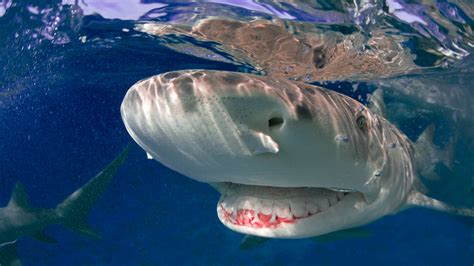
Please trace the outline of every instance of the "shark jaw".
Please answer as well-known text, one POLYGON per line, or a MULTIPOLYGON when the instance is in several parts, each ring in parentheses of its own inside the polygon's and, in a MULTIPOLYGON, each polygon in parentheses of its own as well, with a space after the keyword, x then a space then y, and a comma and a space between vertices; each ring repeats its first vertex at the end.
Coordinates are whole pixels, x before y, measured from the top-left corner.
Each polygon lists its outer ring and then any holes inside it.
POLYGON ((292 188, 248 185, 224 182, 211 184, 222 194, 217 205, 218 218, 229 229, 242 233, 271 238, 301 238, 329 233, 333 231, 345 229, 349 223, 352 228, 360 219, 360 213, 364 210, 368 203, 363 193, 357 191, 342 189, 299 187, 292 188))
POLYGON ((223 195, 217 206, 219 219, 229 228, 238 232, 260 236, 280 238, 300 238, 316 236, 362 225, 399 210, 404 203, 413 181, 410 157, 405 155, 404 140, 383 120, 374 115, 363 105, 348 97, 319 87, 289 81, 238 73, 202 70, 190 70, 165 73, 137 82, 127 93, 121 105, 122 118, 129 134, 146 152, 149 157, 192 179, 210 184, 218 189, 223 195))

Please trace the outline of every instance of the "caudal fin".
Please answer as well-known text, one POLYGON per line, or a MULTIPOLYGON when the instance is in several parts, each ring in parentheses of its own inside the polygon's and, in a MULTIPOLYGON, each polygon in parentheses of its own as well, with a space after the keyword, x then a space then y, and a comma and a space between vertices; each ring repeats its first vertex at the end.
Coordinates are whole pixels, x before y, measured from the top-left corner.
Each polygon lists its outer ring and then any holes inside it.
POLYGON ((57 206, 55 210, 61 219, 64 226, 74 231, 96 238, 101 237, 98 233, 91 229, 86 220, 87 215, 92 207, 107 187, 120 166, 124 163, 129 151, 129 144, 121 154, 104 169, 87 183, 73 193, 61 203, 57 206))

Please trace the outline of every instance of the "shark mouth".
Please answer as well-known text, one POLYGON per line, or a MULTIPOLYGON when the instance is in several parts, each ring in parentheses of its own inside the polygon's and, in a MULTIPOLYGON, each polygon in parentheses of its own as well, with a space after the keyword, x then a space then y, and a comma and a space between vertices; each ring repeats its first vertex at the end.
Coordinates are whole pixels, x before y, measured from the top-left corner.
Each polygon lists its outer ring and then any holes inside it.
POLYGON ((217 206, 217 210, 219 218, 223 224, 234 229, 247 232, 262 229, 277 229, 289 225, 294 225, 303 220, 310 218, 314 218, 321 215, 326 211, 337 206, 348 199, 353 200, 355 195, 358 199, 363 198, 363 194, 357 191, 341 189, 317 188, 302 187, 292 188, 261 186, 247 185, 231 183, 221 183, 217 185, 218 189, 222 194, 217 206))

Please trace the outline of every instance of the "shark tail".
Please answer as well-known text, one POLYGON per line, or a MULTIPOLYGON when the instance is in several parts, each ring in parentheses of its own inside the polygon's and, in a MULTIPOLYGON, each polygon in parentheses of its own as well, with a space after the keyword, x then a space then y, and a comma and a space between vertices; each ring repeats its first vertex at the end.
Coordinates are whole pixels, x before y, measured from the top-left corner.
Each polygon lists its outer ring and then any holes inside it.
POLYGON ((90 210, 109 184, 120 166, 124 163, 129 151, 129 144, 108 166, 83 186, 74 192, 56 207, 55 211, 60 218, 64 226, 76 232, 84 234, 94 238, 100 238, 100 235, 89 226, 86 220, 88 214, 90 210))
POLYGON ((418 191, 413 191, 410 195, 407 200, 408 205, 414 206, 418 206, 446 212, 456 215, 466 216, 470 217, 474 217, 474 209, 464 208, 457 208, 443 202, 430 197, 418 191))

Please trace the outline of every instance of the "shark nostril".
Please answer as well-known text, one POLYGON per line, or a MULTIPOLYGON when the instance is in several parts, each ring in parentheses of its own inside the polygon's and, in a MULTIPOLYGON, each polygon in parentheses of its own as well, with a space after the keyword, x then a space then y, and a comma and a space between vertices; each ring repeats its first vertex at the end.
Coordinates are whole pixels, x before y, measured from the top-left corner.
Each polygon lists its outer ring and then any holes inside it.
POLYGON ((280 125, 282 125, 284 121, 283 118, 279 117, 273 117, 268 120, 268 127, 271 128, 278 128, 282 126, 280 125))

